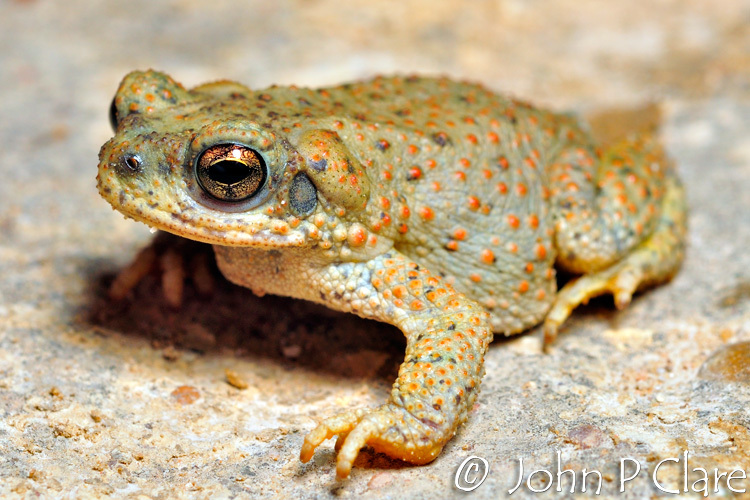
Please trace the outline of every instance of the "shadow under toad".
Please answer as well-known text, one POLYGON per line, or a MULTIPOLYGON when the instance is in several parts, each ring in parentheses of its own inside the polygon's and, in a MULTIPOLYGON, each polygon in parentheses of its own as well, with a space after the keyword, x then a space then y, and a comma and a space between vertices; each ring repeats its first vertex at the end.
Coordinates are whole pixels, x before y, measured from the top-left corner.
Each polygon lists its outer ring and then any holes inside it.
POLYGON ((405 341, 401 332, 393 326, 334 311, 310 302, 271 295, 258 298, 250 290, 229 283, 217 270, 210 246, 191 242, 191 252, 210 252, 210 270, 214 285, 210 294, 200 295, 188 276, 185 281, 183 300, 180 307, 171 307, 165 298, 159 272, 150 273, 122 300, 112 300, 108 295, 109 288, 119 270, 105 262, 92 265, 88 272, 90 276, 89 300, 77 316, 81 322, 107 335, 118 335, 146 340, 154 349, 162 350, 164 358, 179 357, 183 351, 193 351, 207 355, 272 360, 290 368, 303 368, 317 372, 352 378, 375 378, 391 384, 404 357, 405 341), (373 358, 379 361, 380 367, 372 367, 373 358))

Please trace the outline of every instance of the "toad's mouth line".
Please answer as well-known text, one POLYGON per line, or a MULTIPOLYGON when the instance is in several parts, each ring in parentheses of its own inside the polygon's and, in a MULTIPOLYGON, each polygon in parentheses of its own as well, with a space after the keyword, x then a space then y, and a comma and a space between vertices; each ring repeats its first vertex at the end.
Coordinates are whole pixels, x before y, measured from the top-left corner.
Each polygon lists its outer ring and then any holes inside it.
POLYGON ((149 205, 144 200, 132 199, 122 199, 112 191, 108 193, 100 189, 100 193, 111 206, 126 217, 145 224, 154 229, 168 232, 192 240, 213 245, 275 249, 304 246, 306 241, 302 231, 291 229, 286 222, 263 217, 254 224, 249 222, 235 222, 231 224, 217 220, 213 225, 205 217, 198 218, 190 217, 149 205))

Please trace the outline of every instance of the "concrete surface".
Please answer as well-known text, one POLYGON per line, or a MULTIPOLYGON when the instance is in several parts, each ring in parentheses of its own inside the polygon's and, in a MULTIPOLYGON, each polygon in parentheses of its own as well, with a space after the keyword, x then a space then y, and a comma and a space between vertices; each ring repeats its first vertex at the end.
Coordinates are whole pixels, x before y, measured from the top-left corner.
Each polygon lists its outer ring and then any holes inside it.
MULTIPOLYGON (((201 2, 194 0, 111 2, 10 0, 0 3, 0 302, 0 498, 503 498, 516 482, 520 457, 527 477, 535 469, 548 469, 556 479, 557 463, 576 471, 578 492, 583 468, 603 473, 602 498, 674 497, 657 489, 650 475, 661 460, 690 453, 688 488, 700 489, 698 466, 717 473, 750 469, 750 252, 750 4, 747 0, 606 2, 598 0, 382 1, 201 2), (548 106, 587 113, 659 101, 664 111, 663 136, 686 181, 691 209, 689 251, 682 271, 671 284, 639 296, 628 310, 616 313, 607 297, 577 311, 548 356, 540 353, 540 331, 493 343, 481 396, 469 422, 434 464, 413 468, 364 450, 349 481, 335 482, 332 443, 305 466, 296 459, 304 435, 317 420, 340 410, 384 401, 405 347, 397 329, 275 296, 262 298, 218 280, 214 294, 203 298, 189 288, 185 307, 171 311, 162 300, 157 277, 147 279, 125 302, 112 303, 103 296, 112 278, 151 237, 147 229, 114 213, 95 191, 96 154, 110 133, 105 113, 117 84, 127 70, 151 67, 162 69, 188 85, 227 77, 258 87, 273 83, 309 85, 328 84, 384 72, 442 73, 474 80, 548 106), (453 486, 458 466, 472 454, 485 458, 491 466, 485 483, 469 494, 453 486), (641 464, 642 472, 619 493, 619 461, 641 464)), ((665 462, 657 476, 664 488, 683 488, 683 463, 665 462)), ((539 495, 524 485, 510 498, 565 497, 552 489, 539 495)), ((530 488, 544 489, 544 472, 530 479, 530 488)), ((734 480, 732 488, 750 488, 749 480, 734 480)), ((720 494, 733 495, 722 476, 720 494)))

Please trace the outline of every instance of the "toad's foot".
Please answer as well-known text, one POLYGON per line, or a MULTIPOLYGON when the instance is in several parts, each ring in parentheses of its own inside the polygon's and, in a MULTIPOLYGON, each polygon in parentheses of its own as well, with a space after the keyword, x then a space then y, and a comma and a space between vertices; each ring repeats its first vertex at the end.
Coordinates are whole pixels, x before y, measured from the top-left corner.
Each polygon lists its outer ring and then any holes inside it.
POLYGON ((374 410, 358 410, 340 414, 325 420, 306 436, 299 458, 304 462, 308 462, 312 457, 316 448, 324 441, 334 436, 338 436, 336 447, 338 451, 336 472, 339 479, 347 478, 359 451, 367 445, 394 458, 401 459, 414 464, 423 464, 434 461, 451 435, 442 435, 431 421, 421 421, 404 409, 392 403, 388 403, 374 410))
POLYGON ((632 296, 642 278, 642 274, 638 268, 626 265, 617 265, 603 271, 581 277, 567 284, 559 291, 555 301, 544 322, 544 344, 545 348, 554 342, 557 336, 558 329, 576 307, 581 304, 587 304, 589 299, 609 292, 614 296, 615 304, 618 309, 624 309, 630 303, 632 296))
POLYGON ((139 252, 131 263, 118 274, 110 286, 108 294, 112 300, 122 300, 147 276, 153 272, 161 272, 162 292, 167 303, 177 309, 182 305, 186 276, 190 277, 200 295, 210 295, 214 288, 214 280, 211 270, 210 258, 207 245, 194 242, 173 236, 168 233, 160 233, 150 244, 139 252))
POLYGON ((620 261, 605 269, 585 275, 567 284, 560 290, 544 324, 544 343, 545 347, 554 342, 559 327, 578 305, 587 303, 590 298, 609 292, 613 294, 617 308, 622 309, 628 305, 635 291, 670 279, 676 272, 684 257, 686 226, 686 209, 683 189, 675 177, 667 180, 667 186, 660 217, 655 231, 651 236, 620 261))

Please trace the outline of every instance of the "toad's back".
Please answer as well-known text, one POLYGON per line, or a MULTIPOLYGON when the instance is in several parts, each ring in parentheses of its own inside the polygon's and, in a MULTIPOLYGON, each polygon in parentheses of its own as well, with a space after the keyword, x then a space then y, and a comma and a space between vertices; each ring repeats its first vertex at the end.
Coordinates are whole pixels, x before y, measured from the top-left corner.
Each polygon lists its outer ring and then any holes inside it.
POLYGON ((566 116, 538 111, 523 103, 494 94, 477 85, 424 78, 384 78, 327 91, 331 99, 350 111, 348 120, 339 120, 333 128, 357 161, 364 165, 371 184, 369 226, 391 234, 397 249, 445 277, 447 281, 476 300, 493 313, 495 330, 506 333, 518 332, 539 322, 550 306, 555 293, 553 231, 545 167, 571 135, 583 136, 575 122, 566 116))
MULTIPOLYGON (((312 122, 290 124, 303 129, 310 126, 333 129, 352 159, 363 166, 370 183, 367 228, 392 239, 398 250, 435 271, 490 311, 495 332, 514 333, 539 323, 551 306, 556 292, 554 264, 558 253, 557 240, 563 252, 558 263, 573 272, 584 273, 601 269, 618 260, 655 230, 666 183, 675 181, 670 165, 663 159, 659 145, 648 138, 618 144, 603 160, 589 136, 570 115, 551 113, 485 90, 482 86, 443 79, 395 77, 308 92, 312 122)), ((340 146, 325 141, 318 153, 324 157, 340 146)))

